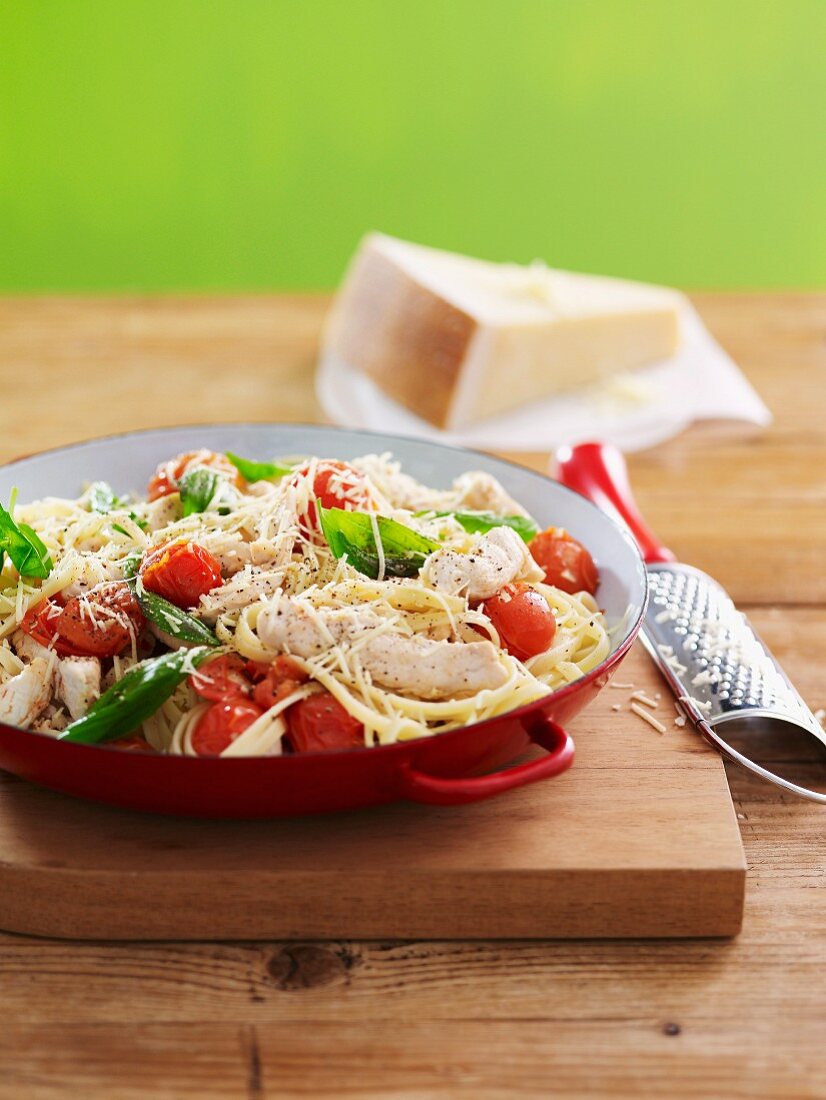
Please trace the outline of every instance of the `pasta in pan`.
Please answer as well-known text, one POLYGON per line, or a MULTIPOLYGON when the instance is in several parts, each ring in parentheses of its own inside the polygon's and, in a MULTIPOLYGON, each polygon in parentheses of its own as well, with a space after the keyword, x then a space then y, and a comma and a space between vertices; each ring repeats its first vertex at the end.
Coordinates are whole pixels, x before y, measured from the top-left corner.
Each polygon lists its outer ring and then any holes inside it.
POLYGON ((234 757, 374 746, 433 735, 505 713, 569 684, 601 663, 611 646, 595 596, 599 575, 587 549, 562 529, 542 530, 489 474, 468 472, 447 489, 431 489, 407 475, 390 455, 368 455, 350 462, 321 458, 263 463, 204 450, 177 456, 159 467, 143 499, 118 497, 106 483, 94 482, 76 501, 50 497, 2 512, 7 550, 0 573, 0 721, 72 740, 161 753, 234 757))

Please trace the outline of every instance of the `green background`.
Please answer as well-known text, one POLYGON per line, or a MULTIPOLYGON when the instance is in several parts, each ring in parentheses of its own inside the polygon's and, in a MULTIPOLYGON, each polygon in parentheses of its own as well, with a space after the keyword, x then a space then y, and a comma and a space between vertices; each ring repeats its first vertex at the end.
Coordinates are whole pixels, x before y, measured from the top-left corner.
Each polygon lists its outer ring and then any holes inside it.
POLYGON ((826 285, 826 0, 305 0, 0 0, 0 290, 252 289, 334 286, 361 233, 372 228, 476 255, 618 274, 693 287, 801 287, 826 285))

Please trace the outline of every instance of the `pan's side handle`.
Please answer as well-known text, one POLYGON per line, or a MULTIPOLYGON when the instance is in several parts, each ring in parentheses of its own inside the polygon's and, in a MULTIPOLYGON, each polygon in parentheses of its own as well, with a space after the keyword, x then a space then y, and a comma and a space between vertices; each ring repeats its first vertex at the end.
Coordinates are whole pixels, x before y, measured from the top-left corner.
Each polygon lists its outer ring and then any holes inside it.
POLYGON ((457 805, 485 799, 518 787, 558 775, 572 765, 575 750, 573 740, 565 730, 547 717, 540 716, 527 728, 532 741, 546 750, 546 755, 517 766, 487 775, 467 778, 450 778, 433 776, 409 766, 403 771, 403 797, 416 802, 438 805, 457 805))
POLYGON ((587 498, 630 530, 647 564, 676 560, 674 554, 660 543, 643 518, 636 504, 630 487, 625 459, 621 452, 612 445, 590 442, 571 447, 561 447, 556 453, 558 481, 587 498))

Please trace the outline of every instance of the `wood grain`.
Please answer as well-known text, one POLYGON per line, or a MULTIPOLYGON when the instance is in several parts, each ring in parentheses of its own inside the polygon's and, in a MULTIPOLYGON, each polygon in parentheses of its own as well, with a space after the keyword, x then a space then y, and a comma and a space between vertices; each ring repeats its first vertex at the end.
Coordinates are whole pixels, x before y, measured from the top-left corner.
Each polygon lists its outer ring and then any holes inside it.
MULTIPOLYGON (((823 1046, 826 994, 819 976, 826 961, 826 833, 822 808, 796 800, 733 767, 727 769, 749 866, 744 929, 736 940, 398 943, 81 944, 0 933, 0 1095, 4 1100, 132 1097, 562 1097, 813 1098, 826 1094, 823 1046)), ((746 438, 723 425, 699 428, 631 461, 640 502, 665 541, 692 562, 710 569, 739 599, 762 605, 749 613, 813 707, 826 706, 822 655, 826 638, 824 536, 813 512, 826 498, 826 435, 822 425, 826 350, 826 295, 727 295, 696 296, 705 319, 759 388, 775 414, 775 424, 759 438, 746 438), (754 544, 742 540, 740 520, 761 505, 768 523, 754 544)), ((312 419, 318 414, 309 383, 323 301, 311 299, 45 301, 0 301, 0 448, 3 457, 107 431, 227 417, 312 419), (33 415, 31 399, 47 393, 33 415)), ((823 766, 790 744, 777 753, 814 778, 823 766)))

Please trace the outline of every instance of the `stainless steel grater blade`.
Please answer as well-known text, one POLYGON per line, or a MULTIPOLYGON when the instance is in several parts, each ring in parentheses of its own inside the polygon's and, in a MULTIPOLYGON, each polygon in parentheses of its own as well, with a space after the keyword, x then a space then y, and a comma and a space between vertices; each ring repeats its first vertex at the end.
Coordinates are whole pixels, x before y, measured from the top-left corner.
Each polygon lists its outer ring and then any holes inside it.
POLYGON ((630 490, 624 458, 615 447, 588 442, 573 448, 561 448, 557 455, 558 475, 563 483, 586 496, 628 529, 643 553, 649 580, 649 602, 640 638, 671 687, 683 712, 721 753, 778 786, 813 801, 826 804, 826 793, 802 787, 764 768, 725 741, 720 731, 736 722, 738 732, 748 731, 749 722, 787 723, 807 732, 826 749, 826 733, 743 613, 738 610, 722 586, 698 569, 676 562, 672 553, 660 544, 639 513, 630 490))
POLYGON ((815 737, 826 749, 826 733, 742 612, 738 610, 723 588, 704 572, 679 563, 660 563, 648 566, 649 604, 640 638, 672 688, 684 712, 724 754, 787 789, 826 805, 826 794, 800 787, 754 763, 727 743, 717 731, 726 723, 758 719, 791 723, 815 737))

